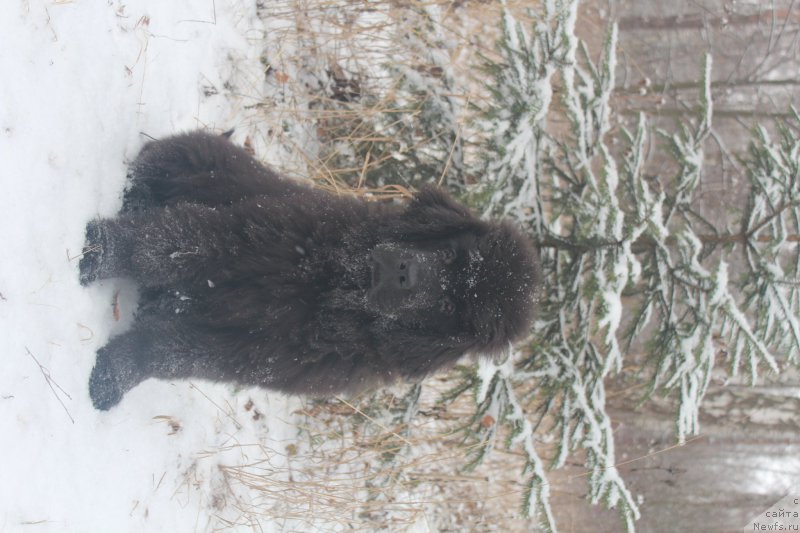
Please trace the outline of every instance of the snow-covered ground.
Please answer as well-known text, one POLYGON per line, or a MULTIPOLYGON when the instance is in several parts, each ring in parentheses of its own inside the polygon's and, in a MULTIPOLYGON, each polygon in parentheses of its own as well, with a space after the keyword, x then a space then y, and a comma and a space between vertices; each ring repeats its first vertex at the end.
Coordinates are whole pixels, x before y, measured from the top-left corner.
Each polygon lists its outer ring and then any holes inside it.
MULTIPOLYGON (((86 222, 96 216, 112 216, 120 206, 127 164, 147 139, 201 126, 221 131, 236 126, 238 142, 248 133, 244 110, 247 96, 236 97, 221 88, 232 77, 263 79, 259 58, 264 28, 255 13, 255 3, 233 0, 108 2, 9 0, 0 6, 0 314, 0 531, 117 531, 205 531, 239 519, 234 500, 240 496, 227 490, 219 463, 237 464, 263 459, 263 450, 247 446, 256 442, 280 451, 297 435, 291 419, 299 401, 257 391, 234 391, 229 387, 202 383, 148 381, 128 394, 119 406, 104 414, 93 409, 86 388, 96 349, 129 323, 136 292, 121 279, 86 288, 79 286, 77 271, 86 222), (119 289, 120 321, 113 315, 112 300, 119 289)), ((261 523, 268 530, 282 524, 261 523)))

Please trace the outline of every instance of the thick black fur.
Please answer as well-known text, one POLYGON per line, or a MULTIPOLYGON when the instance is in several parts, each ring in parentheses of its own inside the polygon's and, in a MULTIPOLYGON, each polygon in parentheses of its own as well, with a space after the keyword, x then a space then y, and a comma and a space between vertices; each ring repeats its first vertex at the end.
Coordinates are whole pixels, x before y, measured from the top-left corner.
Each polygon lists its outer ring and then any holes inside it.
POLYGON ((147 378, 202 378, 315 396, 354 392, 398 379, 416 380, 453 363, 465 353, 496 353, 527 334, 533 315, 538 278, 537 256, 529 241, 508 223, 481 221, 439 189, 425 188, 407 205, 384 204, 331 194, 280 177, 223 137, 195 131, 147 144, 132 165, 122 211, 116 218, 90 221, 86 229, 87 251, 80 263, 81 284, 119 275, 133 278, 141 287, 140 305, 131 330, 114 338, 99 350, 88 388, 95 408, 106 410, 117 404, 128 390, 147 378), (428 285, 419 290, 383 289, 389 263, 403 256, 426 266, 428 285))

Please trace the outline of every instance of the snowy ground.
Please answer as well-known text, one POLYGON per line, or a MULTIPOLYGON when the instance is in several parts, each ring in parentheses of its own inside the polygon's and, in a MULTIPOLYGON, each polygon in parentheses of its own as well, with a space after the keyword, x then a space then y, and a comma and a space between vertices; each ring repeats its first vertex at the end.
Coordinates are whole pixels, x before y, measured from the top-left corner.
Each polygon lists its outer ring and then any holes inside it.
POLYGON ((155 137, 200 126, 222 130, 237 126, 236 140, 241 141, 248 128, 243 119, 246 101, 220 89, 232 75, 260 78, 259 41, 264 31, 251 3, 234 0, 109 2, 9 1, 0 6, 0 243, 0 348, 3 360, 0 391, 0 531, 205 531, 239 518, 234 510, 237 496, 227 490, 217 464, 246 462, 250 443, 259 442, 279 451, 296 435, 291 413, 299 403, 258 391, 238 391, 206 383, 148 382, 128 394, 121 404, 107 413, 95 412, 88 397, 87 384, 96 349, 128 322, 135 296, 122 280, 82 289, 77 280, 77 266, 86 222, 95 216, 112 216, 120 206, 127 164, 146 140, 142 132, 155 137), (118 289, 123 317, 116 321, 110 302, 118 289), (263 416, 256 418, 246 404, 251 398, 263 416))

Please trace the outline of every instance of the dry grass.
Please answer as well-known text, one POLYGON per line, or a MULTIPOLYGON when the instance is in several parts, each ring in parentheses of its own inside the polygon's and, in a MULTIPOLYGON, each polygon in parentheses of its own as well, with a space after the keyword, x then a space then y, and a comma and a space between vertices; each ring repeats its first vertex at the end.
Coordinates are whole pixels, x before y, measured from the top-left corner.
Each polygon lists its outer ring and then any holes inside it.
MULTIPOLYGON (((456 118, 467 143, 481 141, 472 137, 483 134, 465 127, 471 118, 470 104, 482 102, 488 97, 475 66, 482 56, 495 57, 494 43, 498 35, 498 25, 486 22, 500 19, 500 3, 496 1, 445 1, 286 0, 278 2, 265 2, 261 10, 261 18, 268 22, 263 60, 270 95, 251 107, 254 113, 252 121, 258 124, 257 141, 261 146, 282 145, 290 155, 282 158, 288 174, 303 178, 310 177, 328 189, 343 193, 355 189, 360 195, 377 186, 365 178, 379 173, 399 157, 417 153, 440 141, 437 136, 420 136, 410 145, 398 143, 397 129, 412 136, 416 118, 424 101, 407 102, 398 100, 398 68, 403 68, 438 77, 442 68, 427 63, 418 51, 411 50, 402 36, 421 32, 426 39, 434 32, 443 52, 448 54, 456 85, 448 96, 462 103, 462 114, 456 118), (423 8, 436 10, 439 14, 435 21, 418 14, 423 8), (323 73, 323 80, 312 73, 323 73)), ((379 182, 380 189, 368 191, 379 198, 408 197, 407 189, 387 189, 379 182)), ((521 15, 530 1, 509 1, 511 10, 521 15)))
POLYGON ((221 528, 249 526, 257 530, 263 522, 277 523, 287 530, 340 531, 403 531, 413 526, 423 531, 458 529, 469 523, 471 531, 495 531, 500 523, 503 531, 530 531, 531 522, 520 517, 519 506, 525 487, 519 475, 524 459, 520 454, 496 451, 485 464, 470 473, 462 470, 469 456, 481 444, 464 441, 457 430, 473 413, 470 394, 445 407, 436 402, 447 383, 444 379, 432 381, 420 400, 419 413, 410 422, 410 428, 402 423, 387 425, 386 418, 373 417, 369 412, 379 405, 390 409, 399 402, 399 397, 389 392, 359 401, 335 399, 310 405, 296 414, 302 420, 297 441, 280 450, 259 445, 259 460, 244 464, 220 464, 228 494, 247 495, 228 502, 236 509, 237 519, 219 520, 221 528))

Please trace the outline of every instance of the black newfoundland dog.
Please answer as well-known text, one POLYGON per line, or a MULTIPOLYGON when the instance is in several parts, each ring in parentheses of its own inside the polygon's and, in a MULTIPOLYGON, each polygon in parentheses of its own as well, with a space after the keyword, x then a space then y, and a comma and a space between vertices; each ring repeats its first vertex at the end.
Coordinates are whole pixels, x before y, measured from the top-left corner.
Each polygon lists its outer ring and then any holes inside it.
POLYGON ((91 221, 86 228, 86 251, 80 262, 81 283, 112 277, 131 277, 141 288, 140 304, 132 328, 100 349, 88 386, 95 407, 104 411, 116 405, 127 391, 147 378, 200 378, 320 397, 340 393, 351 393, 399 379, 416 380, 452 364, 465 353, 494 354, 527 335, 532 320, 538 283, 538 258, 530 242, 508 223, 481 221, 441 190, 425 187, 406 205, 387 204, 334 195, 279 176, 223 137, 195 131, 147 144, 132 165, 122 211, 116 218, 91 221))

